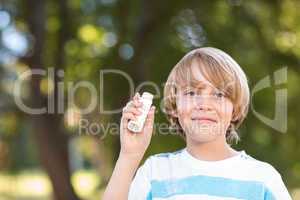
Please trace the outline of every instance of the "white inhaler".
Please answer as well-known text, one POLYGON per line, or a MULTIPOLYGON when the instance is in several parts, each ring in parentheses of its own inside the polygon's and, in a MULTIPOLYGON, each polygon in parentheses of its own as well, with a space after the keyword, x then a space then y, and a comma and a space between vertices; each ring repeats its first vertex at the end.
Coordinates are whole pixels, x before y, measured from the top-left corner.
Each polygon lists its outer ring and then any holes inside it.
POLYGON ((129 130, 136 133, 141 132, 144 126, 145 121, 148 113, 152 104, 153 95, 152 94, 148 92, 144 92, 139 100, 141 101, 143 105, 142 106, 142 113, 138 116, 136 120, 130 120, 127 127, 129 130))

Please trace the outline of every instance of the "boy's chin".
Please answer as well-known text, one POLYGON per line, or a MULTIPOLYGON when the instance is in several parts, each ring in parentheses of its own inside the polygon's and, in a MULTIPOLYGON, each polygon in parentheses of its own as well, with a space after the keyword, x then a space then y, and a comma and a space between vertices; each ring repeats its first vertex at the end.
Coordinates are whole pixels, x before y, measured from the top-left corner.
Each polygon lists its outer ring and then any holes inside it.
POLYGON ((193 141, 195 143, 204 143, 211 142, 215 140, 221 136, 219 135, 214 133, 206 132, 202 131, 204 132, 198 133, 190 133, 185 136, 188 137, 190 141, 193 141))
POLYGON ((221 127, 217 124, 201 125, 197 125, 191 124, 191 126, 188 126, 188 132, 192 135, 199 137, 204 137, 204 138, 208 137, 212 137, 213 138, 218 136, 222 131, 221 127))

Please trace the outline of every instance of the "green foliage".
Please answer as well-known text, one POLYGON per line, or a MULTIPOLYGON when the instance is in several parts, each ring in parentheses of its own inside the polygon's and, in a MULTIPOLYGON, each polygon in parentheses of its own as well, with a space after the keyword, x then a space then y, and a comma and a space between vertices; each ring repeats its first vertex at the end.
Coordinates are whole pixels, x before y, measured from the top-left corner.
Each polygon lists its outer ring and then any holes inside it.
MULTIPOLYGON (((65 75, 63 80, 66 85, 70 80, 75 83, 81 80, 87 80, 93 84, 100 94, 99 69, 119 69, 129 74, 136 84, 146 80, 156 82, 162 94, 163 85, 171 69, 188 50, 201 46, 213 46, 224 50, 237 60, 247 74, 252 89, 259 80, 285 66, 288 66, 288 82, 281 87, 288 89, 288 128, 287 133, 282 134, 261 122, 250 110, 248 117, 240 130, 242 140, 235 148, 242 149, 254 157, 269 162, 279 169, 290 188, 300 187, 300 137, 298 125, 300 109, 298 105, 300 95, 298 87, 299 82, 300 34, 300 24, 299 1, 286 0, 280 1, 250 1, 236 0, 196 1, 109 1, 91 0, 85 1, 69 0, 67 10, 70 18, 66 21, 59 17, 57 3, 48 1, 47 13, 45 53, 45 68, 55 66, 55 58, 59 52, 58 33, 62 26, 68 26, 69 36, 63 49, 65 56, 65 75), (128 43, 134 50, 133 58, 125 59, 120 56, 120 46, 128 43)), ((28 117, 21 114, 19 110, 6 101, 4 107, 9 104, 11 109, 7 112, 0 110, 0 141, 9 144, 15 144, 11 137, 24 142, 29 142, 30 134, 26 133, 26 128, 18 128, 19 124, 24 124, 28 117)), ((105 108, 121 108, 129 98, 128 85, 124 80, 112 76, 107 78, 104 88, 105 108)), ((175 150, 184 146, 184 142, 177 136, 155 134, 145 157, 155 153, 175 150)), ((277 87, 273 86, 256 94, 252 99, 255 110, 270 118, 274 117, 275 91, 277 87)), ((90 114, 83 117, 106 124, 119 121, 120 114, 112 115, 103 115, 96 110, 90 114)), ((13 16, 13 22, 25 26, 21 31, 27 33, 28 28, 24 23, 25 16, 21 14, 29 11, 20 6, 18 1, 6 2, 7 8, 11 6, 17 8, 18 15, 13 16)), ((103 141, 116 158, 119 150, 119 135, 108 135, 103 141)), ((90 100, 88 92, 83 89, 76 92, 76 103, 83 106, 88 104, 90 100)), ((6 64, 1 63, 1 81, 10 76, 6 64)), ((10 168, 25 168, 36 163, 32 161, 27 165, 21 162, 12 162, 10 168)), ((159 111, 156 115, 156 123, 167 122, 163 112, 159 111)), ((11 100, 13 97, 5 87, 6 82, 2 81, 0 90, 2 95, 9 94, 11 100)), ((16 145, 10 145, 11 156, 19 158, 16 145)), ((89 154, 88 145, 82 145, 82 154, 89 154)), ((155 102, 156 108, 160 107, 162 95, 155 102)), ((35 159, 34 153, 29 149, 30 155, 25 155, 35 159)), ((80 137, 77 132, 73 130, 72 137, 80 137)), ((6 51, 5 47, 0 43, 1 50, 6 51)), ((13 73, 17 74, 17 69, 12 68, 13 73)), ((84 159, 92 159, 90 155, 84 159)), ((23 63, 21 58, 18 62, 23 63)), ((100 140, 96 135, 95 139, 100 140)))

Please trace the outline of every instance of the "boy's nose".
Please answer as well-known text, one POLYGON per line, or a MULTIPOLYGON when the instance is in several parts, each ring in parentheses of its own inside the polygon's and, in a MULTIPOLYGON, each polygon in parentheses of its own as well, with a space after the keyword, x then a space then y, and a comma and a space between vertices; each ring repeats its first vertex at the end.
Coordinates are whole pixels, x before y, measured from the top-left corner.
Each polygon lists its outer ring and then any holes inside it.
POLYGON ((195 100, 194 103, 196 109, 203 110, 212 110, 212 108, 210 104, 210 101, 209 96, 201 95, 201 96, 199 95, 198 97, 193 100, 195 100))
POLYGON ((197 110, 207 111, 211 111, 212 110, 211 106, 210 106, 206 104, 197 104, 196 107, 197 110))

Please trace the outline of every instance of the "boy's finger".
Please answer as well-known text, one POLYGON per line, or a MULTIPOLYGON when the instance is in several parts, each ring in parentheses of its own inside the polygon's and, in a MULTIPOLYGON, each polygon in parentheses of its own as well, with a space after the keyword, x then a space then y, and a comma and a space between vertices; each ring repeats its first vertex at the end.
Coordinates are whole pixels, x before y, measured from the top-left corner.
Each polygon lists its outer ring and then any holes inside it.
POLYGON ((135 115, 139 115, 143 113, 137 108, 135 107, 130 107, 123 112, 124 113, 133 113, 135 115))
POLYGON ((126 102, 128 103, 124 106, 122 111, 125 112, 126 112, 126 110, 133 106, 133 101, 128 101, 130 102, 126 102))
POLYGON ((133 100, 138 100, 139 96, 139 95, 138 91, 137 94, 136 92, 133 98, 133 100))
POLYGON ((145 133, 149 135, 148 136, 152 135, 153 134, 154 118, 155 112, 155 108, 154 106, 152 107, 151 108, 147 116, 147 118, 145 124, 144 130, 146 130, 145 133))
POLYGON ((141 107, 142 106, 142 102, 138 100, 133 100, 133 105, 136 107, 141 107))
POLYGON ((122 121, 121 119, 122 123, 124 123, 124 124, 128 122, 128 120, 136 120, 136 116, 132 113, 128 112, 129 113, 124 113, 122 117, 122 121))
POLYGON ((155 108, 155 106, 153 106, 151 107, 146 119, 145 126, 148 125, 150 125, 151 126, 154 120, 155 108))

